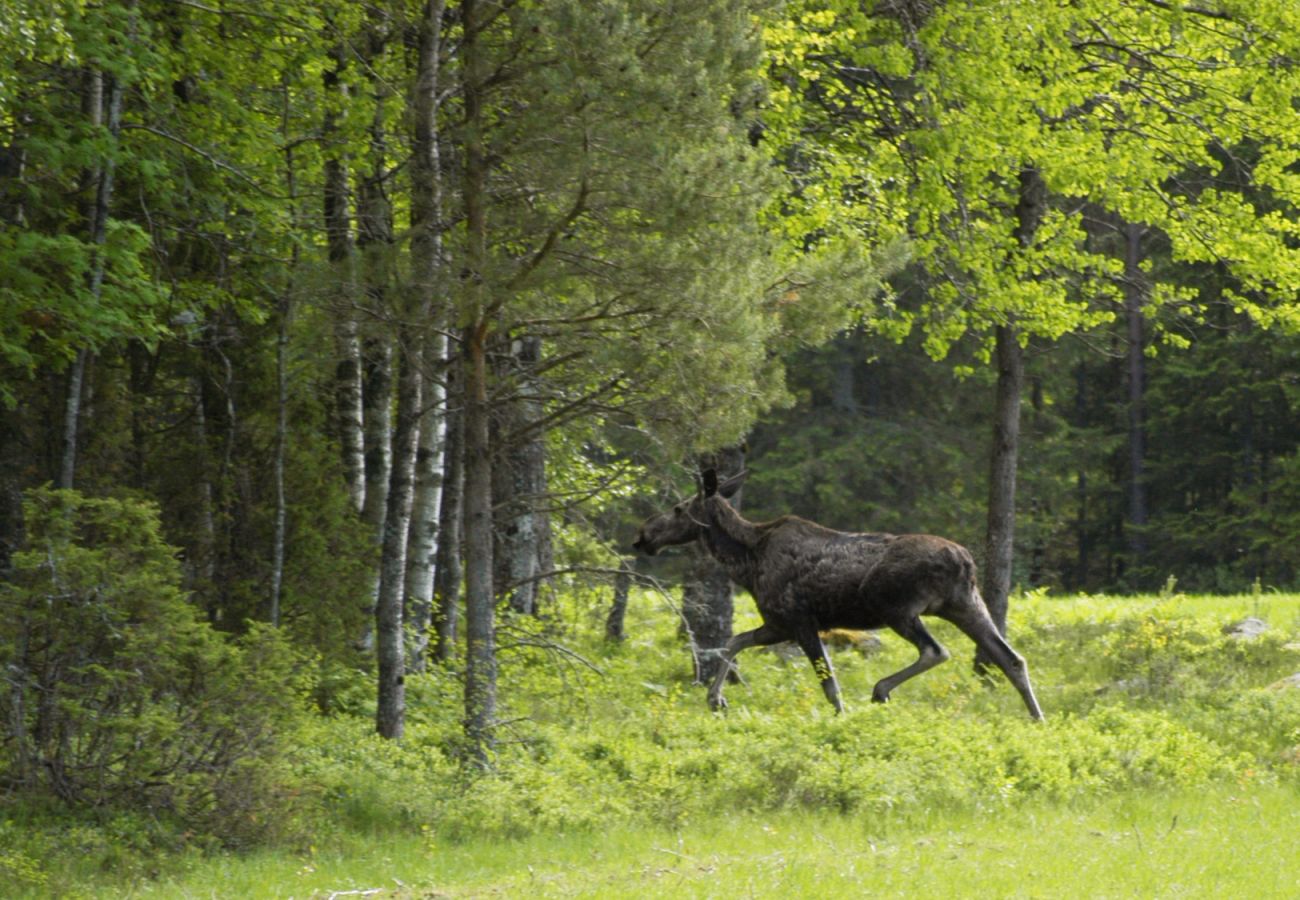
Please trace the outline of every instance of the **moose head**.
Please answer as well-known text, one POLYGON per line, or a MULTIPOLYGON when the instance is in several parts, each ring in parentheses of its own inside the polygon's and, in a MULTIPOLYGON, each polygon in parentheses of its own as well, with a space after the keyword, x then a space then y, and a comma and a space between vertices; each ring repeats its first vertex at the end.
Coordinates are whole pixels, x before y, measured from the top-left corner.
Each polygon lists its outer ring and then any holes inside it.
POLYGON ((740 488, 749 473, 743 472, 719 483, 715 469, 708 469, 702 473, 699 491, 692 497, 676 503, 671 509, 652 516, 643 523, 633 547, 637 551, 653 556, 663 547, 689 543, 702 537, 709 521, 708 500, 713 497, 731 498, 740 488))

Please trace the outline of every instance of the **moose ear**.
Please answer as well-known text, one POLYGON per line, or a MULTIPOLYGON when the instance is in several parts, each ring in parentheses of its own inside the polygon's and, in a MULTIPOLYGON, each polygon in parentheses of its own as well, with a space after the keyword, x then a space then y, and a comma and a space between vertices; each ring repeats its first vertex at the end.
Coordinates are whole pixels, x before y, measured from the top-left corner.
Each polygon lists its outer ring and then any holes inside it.
POLYGON ((719 486, 715 469, 709 468, 702 473, 701 493, 705 498, 710 497, 717 493, 719 486))
POLYGON ((719 486, 716 490, 725 498, 730 498, 737 493, 749 474, 748 469, 728 479, 719 486))

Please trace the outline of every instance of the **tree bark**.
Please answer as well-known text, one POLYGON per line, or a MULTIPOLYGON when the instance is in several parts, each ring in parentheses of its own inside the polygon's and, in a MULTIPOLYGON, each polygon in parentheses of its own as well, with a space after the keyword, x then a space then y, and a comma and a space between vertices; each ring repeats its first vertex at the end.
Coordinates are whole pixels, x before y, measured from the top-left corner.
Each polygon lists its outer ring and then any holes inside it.
POLYGON ((494 422, 499 439, 493 470, 493 496, 496 522, 494 555, 496 595, 505 597, 511 609, 518 614, 536 615, 539 590, 546 570, 543 566, 549 552, 549 520, 541 502, 546 494, 545 448, 541 431, 532 426, 541 419, 542 411, 533 372, 541 360, 541 339, 531 336, 517 340, 511 350, 499 383, 513 396, 494 404, 494 422))
MULTIPOLYGON (((112 155, 108 154, 101 160, 94 176, 95 184, 94 202, 89 206, 87 217, 89 242, 95 249, 88 277, 88 287, 91 298, 96 303, 101 296, 106 265, 105 252, 108 221, 114 186, 115 165, 112 155)), ((85 374, 91 352, 88 348, 80 348, 70 368, 64 412, 62 453, 57 485, 68 490, 74 486, 85 374)), ((123 86, 119 78, 94 70, 88 73, 86 91, 83 97, 83 110, 93 129, 106 128, 111 141, 115 142, 120 134, 123 97, 123 86)))
POLYGON ((215 495, 212 481, 206 406, 204 394, 204 378, 195 375, 191 380, 194 436, 197 457, 191 474, 197 495, 195 499, 196 530, 194 552, 189 555, 193 581, 189 587, 202 598, 206 598, 209 621, 219 622, 221 610, 215 596, 217 541, 214 507, 215 495))
MULTIPOLYGON (((1089 492, 1087 464, 1080 464, 1077 471, 1075 489, 1077 510, 1075 523, 1076 537, 1076 572, 1074 589, 1082 592, 1088 589, 1089 577, 1091 566, 1091 541, 1088 528, 1089 508, 1088 500, 1089 492)), ((1075 379, 1075 425, 1081 429, 1087 426, 1087 368, 1082 361, 1076 366, 1075 379)))
MULTIPOLYGON (((984 600, 999 631, 1005 636, 1008 601, 1013 575, 1017 464, 1020 426, 1020 408, 1024 371, 1023 354, 1017 329, 1012 321, 997 326, 995 333, 997 381, 990 468, 983 588, 984 600)), ((1027 165, 1019 174, 1019 196, 1015 210, 1016 224, 1014 232, 1020 251, 1031 249, 1046 208, 1046 187, 1037 169, 1027 165)), ((982 668, 990 661, 976 653, 976 668, 982 668)))
POLYGON ((488 763, 492 747, 496 700, 495 599, 492 582, 493 566, 492 469, 490 440, 486 350, 486 323, 479 322, 468 332, 466 376, 464 524, 467 663, 465 681, 465 730, 473 757, 481 766, 488 763))
POLYGON ((1020 398, 1023 380, 1023 356, 1016 330, 1011 324, 997 327, 995 338, 996 346, 997 382, 989 484, 983 595, 998 630, 1005 635, 1008 599, 1013 578, 1016 477, 1020 422, 1020 398))
POLYGON ((276 410, 276 439, 273 472, 275 491, 275 509, 269 615, 271 626, 280 627, 282 590, 286 547, 287 517, 287 499, 285 485, 285 463, 288 441, 288 360, 289 329, 292 301, 287 289, 280 301, 276 356, 277 405, 276 410))
POLYGON ((1145 279, 1141 270, 1143 226, 1125 222, 1123 229, 1125 244, 1124 285, 1124 300, 1127 335, 1128 477, 1128 526, 1126 532, 1129 570, 1141 564, 1146 552, 1145 528, 1148 522, 1148 507, 1145 472, 1145 326, 1143 312, 1145 301, 1145 279))
MULTIPOLYGON (((734 590, 725 569, 702 548, 696 546, 690 573, 683 590, 682 613, 691 644, 695 684, 712 684, 722 661, 722 651, 732 636, 734 608, 734 590)), ((737 445, 700 459, 701 469, 715 467, 720 482, 744 471, 745 447, 737 445)), ((728 500, 738 511, 741 507, 743 487, 728 500)))
MULTIPOLYGON (((366 492, 363 383, 363 371, 356 315, 358 292, 355 244, 350 213, 349 169, 346 154, 340 147, 336 113, 331 109, 324 114, 322 125, 322 144, 326 154, 323 166, 323 210, 327 256, 337 284, 332 296, 336 364, 334 386, 335 415, 345 482, 352 508, 359 514, 363 512, 366 492)), ((343 78, 349 54, 347 47, 339 43, 331 52, 333 67, 325 71, 322 77, 328 103, 333 98, 341 107, 349 101, 348 87, 343 78)))
POLYGON ((467 649, 464 728, 472 759, 482 767, 489 764, 492 749, 496 701, 496 668, 494 622, 492 519, 492 467, 489 419, 487 348, 490 326, 488 319, 486 202, 488 165, 483 132, 485 121, 483 94, 487 73, 479 38, 485 12, 477 0, 465 0, 461 8, 464 37, 462 43, 463 76, 464 160, 462 196, 466 226, 466 285, 470 323, 465 332, 465 478, 464 511, 466 627, 467 649))
MULTIPOLYGON (((425 0, 419 25, 415 89, 412 95, 414 133, 411 166, 411 240, 412 274, 417 320, 420 326, 439 312, 435 298, 441 296, 442 256, 442 188, 437 125, 439 58, 444 0, 425 0)), ((424 671, 433 610, 433 581, 443 477, 442 472, 445 425, 445 381, 447 338, 441 330, 429 337, 422 374, 424 384, 419 446, 416 462, 416 491, 408 541, 406 591, 410 603, 408 666, 412 671, 424 671)))
POLYGON ((393 461, 384 520, 379 583, 375 605, 378 676, 377 730, 382 737, 400 740, 404 730, 404 701, 405 655, 403 620, 407 541, 414 490, 415 463, 419 437, 423 359, 418 327, 402 328, 396 421, 393 433, 393 461))
MULTIPOLYGON (((365 499, 361 518, 375 546, 382 548, 393 459, 391 402, 392 398, 391 368, 392 346, 383 336, 366 340, 364 347, 365 377, 363 383, 365 462, 365 499)), ((376 572, 369 604, 365 608, 365 626, 357 646, 364 650, 372 649, 374 638, 370 627, 379 590, 379 576, 376 572)))
POLYGON ((462 520, 464 481, 464 442, 463 431, 464 415, 463 378, 460 359, 452 359, 448 368, 448 403, 444 449, 443 480, 433 592, 436 609, 435 616, 436 641, 433 652, 434 659, 445 663, 453 660, 459 627, 460 588, 463 575, 462 560, 462 520))
POLYGON ((625 628, 625 618, 629 599, 634 563, 626 559, 621 562, 618 573, 615 577, 612 604, 605 623, 605 640, 613 642, 621 642, 626 639, 625 628))

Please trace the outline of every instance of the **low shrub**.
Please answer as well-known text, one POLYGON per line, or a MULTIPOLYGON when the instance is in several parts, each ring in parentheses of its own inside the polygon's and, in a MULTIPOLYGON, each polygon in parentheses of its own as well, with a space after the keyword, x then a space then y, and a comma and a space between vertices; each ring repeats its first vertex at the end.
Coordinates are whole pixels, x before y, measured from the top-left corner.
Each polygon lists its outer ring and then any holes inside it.
POLYGON ((0 586, 0 668, 6 673, 4 702, 0 704, 0 785, 15 794, 56 798, 69 806, 106 810, 119 809, 176 820, 184 828, 219 836, 226 844, 260 841, 279 821, 289 792, 280 784, 281 739, 298 725, 306 689, 298 656, 273 628, 253 626, 238 640, 216 633, 201 619, 182 591, 174 550, 161 540, 156 508, 133 500, 91 499, 72 491, 30 491, 25 506, 27 545, 13 556, 11 578, 0 586))

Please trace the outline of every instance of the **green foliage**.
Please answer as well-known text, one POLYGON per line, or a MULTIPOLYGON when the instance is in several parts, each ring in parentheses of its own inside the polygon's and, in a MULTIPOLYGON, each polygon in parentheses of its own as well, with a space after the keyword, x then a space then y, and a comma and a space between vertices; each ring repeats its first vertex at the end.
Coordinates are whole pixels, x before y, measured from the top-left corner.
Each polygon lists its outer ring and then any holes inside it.
POLYGON ((87 498, 73 491, 30 491, 26 506, 27 548, 14 555, 12 576, 0 589, 0 658, 8 685, 3 722, 7 739, 0 757, 0 781, 25 794, 52 796, 76 806, 134 809, 145 814, 170 816, 236 844, 256 834, 280 799, 274 769, 286 735, 298 718, 306 689, 300 660, 275 630, 256 626, 237 642, 225 639, 200 620, 180 589, 174 550, 160 539, 157 509, 137 501, 87 498))
MULTIPOLYGON (((334 695, 355 700, 300 727, 280 778, 298 797, 267 822, 274 847, 305 853, 309 867, 324 866, 331 848, 359 837, 393 846, 411 840, 432 854, 559 834, 605 836, 621 829, 699 830, 730 820, 849 822, 880 839, 913 823, 941 826, 1121 803, 1152 791, 1191 796, 1250 789, 1251 784, 1295 785, 1300 773, 1300 691, 1267 688, 1299 666, 1300 608, 1293 597, 1115 599, 1026 595, 1013 602, 1010 629, 1028 660, 1049 720, 1033 724, 1006 683, 986 686, 961 662, 969 646, 952 628, 935 628, 956 659, 900 688, 887 706, 868 703, 872 681, 912 660, 912 649, 886 635, 884 651, 868 658, 842 651, 835 660, 850 712, 834 716, 803 659, 788 663, 775 653, 751 652, 740 659, 746 683, 732 687, 731 711, 712 715, 690 677, 671 612, 652 594, 635 593, 629 615, 629 641, 610 646, 600 638, 603 600, 575 595, 560 599, 564 626, 508 625, 502 629, 503 725, 490 771, 461 765, 459 678, 443 667, 408 679, 409 721, 401 744, 374 736, 367 678, 353 675, 354 692, 336 684, 334 695), (1253 642, 1227 637, 1221 626, 1248 612, 1262 614, 1277 627, 1253 642)), ((77 826, 77 844, 88 859, 116 857, 124 878, 134 878, 182 845, 141 818, 121 817, 77 826)), ((56 876, 42 861, 70 852, 73 843, 33 819, 26 838, 0 859, 32 888, 56 876)))

